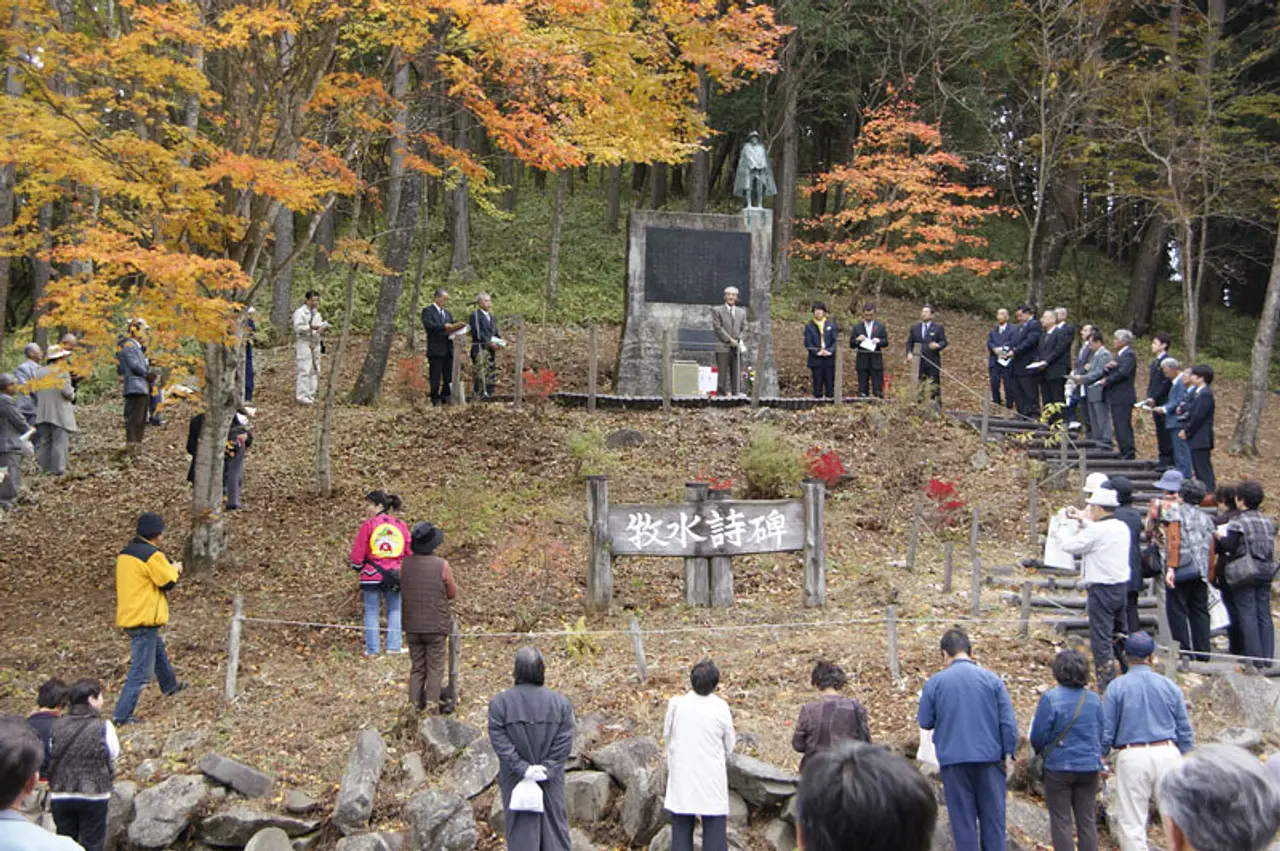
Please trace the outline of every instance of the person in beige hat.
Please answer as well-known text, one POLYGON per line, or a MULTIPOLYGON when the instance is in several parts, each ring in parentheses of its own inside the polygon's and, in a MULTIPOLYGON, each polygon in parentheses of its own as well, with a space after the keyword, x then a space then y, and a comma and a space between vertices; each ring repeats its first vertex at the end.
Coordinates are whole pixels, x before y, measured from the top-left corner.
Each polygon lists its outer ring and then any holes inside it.
POLYGON ((1085 513, 1070 507, 1066 517, 1074 523, 1074 531, 1069 527, 1061 542, 1062 550, 1081 557, 1082 565, 1081 573, 1088 592, 1087 606, 1090 630, 1090 641, 1099 691, 1103 691, 1115 675, 1115 652, 1112 639, 1116 633, 1127 634, 1127 592, 1130 579, 1130 532, 1128 526, 1114 515, 1119 504, 1116 492, 1112 489, 1100 487, 1088 495, 1085 513))
POLYGON ((37 461, 42 471, 57 476, 65 474, 68 463, 70 434, 78 430, 73 405, 75 396, 67 359, 71 352, 57 344, 50 346, 46 354, 46 365, 37 371, 31 381, 36 403, 36 425, 38 434, 37 461))

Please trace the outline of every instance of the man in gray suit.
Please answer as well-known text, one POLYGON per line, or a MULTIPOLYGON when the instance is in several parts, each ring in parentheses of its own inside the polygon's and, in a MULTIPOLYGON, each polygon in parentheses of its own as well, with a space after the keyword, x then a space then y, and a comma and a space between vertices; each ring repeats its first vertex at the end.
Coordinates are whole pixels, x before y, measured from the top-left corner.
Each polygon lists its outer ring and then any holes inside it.
POLYGON ((1110 412, 1104 397, 1104 387, 1097 383, 1105 374, 1105 367, 1111 360, 1111 354, 1103 344, 1103 337, 1100 331, 1093 329, 1087 342, 1089 352, 1087 359, 1082 355, 1079 361, 1083 361, 1083 366, 1078 366, 1076 373, 1073 377, 1079 386, 1083 387, 1088 410, 1088 421, 1091 438, 1109 447, 1111 442, 1111 423, 1110 412))
POLYGON ((736 306, 739 290, 734 287, 729 287, 724 290, 725 303, 712 309, 712 325, 720 345, 716 353, 718 371, 717 396, 736 396, 742 394, 742 370, 741 366, 742 336, 747 322, 746 309, 736 306))
POLYGON ((69 450, 69 437, 77 428, 73 404, 75 396, 67 360, 71 352, 57 345, 52 345, 47 352, 47 365, 36 372, 31 382, 35 389, 37 430, 40 438, 37 455, 38 464, 44 472, 59 476, 66 472, 69 450))

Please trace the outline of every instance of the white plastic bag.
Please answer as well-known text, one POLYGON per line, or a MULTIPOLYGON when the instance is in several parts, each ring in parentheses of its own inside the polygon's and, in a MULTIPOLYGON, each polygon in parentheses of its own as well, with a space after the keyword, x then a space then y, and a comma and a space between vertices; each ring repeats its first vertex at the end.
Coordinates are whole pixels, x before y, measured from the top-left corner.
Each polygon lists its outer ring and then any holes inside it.
POLYGON ((1069 569, 1074 566, 1073 556, 1061 548, 1061 539, 1074 530, 1074 524, 1066 519, 1061 512, 1050 517, 1048 533, 1046 537, 1042 561, 1046 566, 1069 569))
POLYGON ((514 812, 525 812, 542 813, 544 809, 543 793, 537 782, 526 777, 516 784, 512 791, 508 809, 514 812))
POLYGON ((938 767, 938 762, 936 752, 932 739, 932 731, 920 727, 920 740, 916 756, 917 761, 938 767))
POLYGON ((1210 630, 1214 631, 1228 627, 1231 622, 1229 611, 1223 602, 1219 590, 1212 586, 1208 586, 1208 607, 1210 618, 1210 630))

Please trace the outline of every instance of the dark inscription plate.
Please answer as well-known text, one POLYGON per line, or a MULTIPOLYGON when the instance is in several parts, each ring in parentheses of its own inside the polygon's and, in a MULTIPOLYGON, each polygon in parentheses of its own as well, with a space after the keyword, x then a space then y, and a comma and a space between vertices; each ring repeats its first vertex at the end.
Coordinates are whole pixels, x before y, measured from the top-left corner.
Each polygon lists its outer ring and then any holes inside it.
POLYGON ((738 305, 749 306, 751 247, 750 233, 694 229, 649 227, 645 231, 645 301, 650 302, 666 302, 713 305, 722 303, 724 289, 733 285, 740 290, 738 305))

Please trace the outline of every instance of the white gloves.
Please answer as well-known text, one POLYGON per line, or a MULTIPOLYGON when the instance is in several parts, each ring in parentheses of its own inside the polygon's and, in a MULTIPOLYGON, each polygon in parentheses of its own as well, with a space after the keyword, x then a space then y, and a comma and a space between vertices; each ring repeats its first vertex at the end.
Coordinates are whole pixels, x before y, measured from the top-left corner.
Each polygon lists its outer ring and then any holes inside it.
POLYGON ((531 765, 525 770, 524 779, 536 782, 544 782, 548 777, 546 769, 540 765, 531 765))
POLYGON ((540 765, 530 765, 526 770, 524 777, 513 789, 507 808, 514 812, 533 812, 540 813, 544 811, 544 802, 542 790, 537 784, 547 779, 546 769, 540 765))

